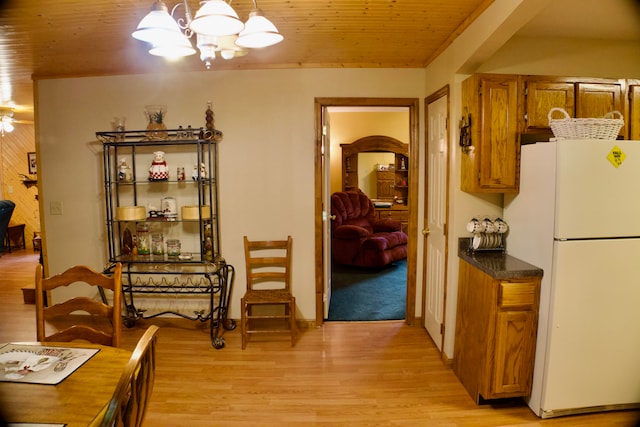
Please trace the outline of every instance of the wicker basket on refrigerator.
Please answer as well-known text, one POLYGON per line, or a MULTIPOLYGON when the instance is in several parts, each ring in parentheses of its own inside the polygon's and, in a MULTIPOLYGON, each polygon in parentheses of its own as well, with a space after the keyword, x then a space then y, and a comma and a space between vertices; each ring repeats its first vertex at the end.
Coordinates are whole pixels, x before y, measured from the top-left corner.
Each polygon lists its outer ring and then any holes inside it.
POLYGON ((620 112, 614 111, 606 114, 604 118, 571 118, 567 112, 561 108, 553 108, 548 112, 549 125, 555 137, 559 139, 616 139, 620 130, 624 124, 623 116, 620 112), (557 111, 563 114, 563 118, 559 119, 552 118, 553 113, 557 111))

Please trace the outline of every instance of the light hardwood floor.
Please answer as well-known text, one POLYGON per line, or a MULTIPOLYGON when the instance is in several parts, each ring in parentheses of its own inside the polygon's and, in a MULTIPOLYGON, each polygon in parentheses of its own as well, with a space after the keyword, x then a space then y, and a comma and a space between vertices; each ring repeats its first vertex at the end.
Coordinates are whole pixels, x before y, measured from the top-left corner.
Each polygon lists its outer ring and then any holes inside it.
MULTIPOLYGON (((296 346, 291 349, 288 337, 252 341, 242 351, 239 329, 225 333, 226 347, 218 351, 211 346, 206 324, 179 319, 153 319, 139 322, 133 329, 124 328, 123 347, 133 349, 145 326, 152 323, 160 326, 158 345, 157 375, 145 427, 250 426, 511 426, 635 426, 640 417, 640 411, 623 411, 541 420, 521 401, 479 406, 475 405, 451 370, 442 363, 439 353, 422 327, 407 327, 401 322, 359 323, 329 323, 320 328, 303 331, 296 346)), ((35 341, 34 305, 23 304, 21 287, 32 286, 37 256, 29 251, 18 251, 0 257, 0 341, 35 341)), ((237 293, 244 286, 236 283, 237 293)))

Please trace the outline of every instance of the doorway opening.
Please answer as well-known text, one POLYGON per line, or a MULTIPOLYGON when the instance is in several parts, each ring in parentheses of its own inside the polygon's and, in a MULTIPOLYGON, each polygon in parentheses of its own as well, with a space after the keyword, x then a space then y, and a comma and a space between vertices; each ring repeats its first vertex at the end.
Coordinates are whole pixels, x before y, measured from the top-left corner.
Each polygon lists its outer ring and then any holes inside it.
POLYGON ((340 152, 331 152, 331 126, 329 109, 335 109, 359 111, 381 109, 408 109, 407 131, 409 144, 408 176, 415 179, 409 179, 406 198, 411 201, 407 205, 409 211, 406 232, 409 238, 408 251, 406 263, 406 298, 405 303, 406 311, 404 319, 407 324, 412 324, 415 320, 416 278, 417 201, 418 141, 418 98, 316 98, 315 103, 316 136, 315 189, 315 207, 316 217, 315 230, 316 242, 315 246, 316 268, 316 324, 320 325, 327 319, 331 295, 331 257, 330 250, 330 204, 329 200, 332 190, 330 167, 334 157, 340 158, 340 152))
POLYGON ((329 309, 327 321, 354 321, 404 320, 406 305, 406 270, 408 215, 410 204, 408 197, 409 111, 408 107, 329 107, 329 142, 325 141, 325 152, 329 152, 330 161, 329 180, 332 208, 334 202, 345 208, 341 214, 332 210, 330 219, 331 237, 331 264, 329 309), (377 236, 368 241, 361 242, 360 237, 350 234, 363 228, 337 227, 348 223, 361 226, 370 225, 377 236), (385 246, 372 251, 370 244, 387 242, 385 246), (339 233, 343 237, 338 239, 334 233, 339 233))

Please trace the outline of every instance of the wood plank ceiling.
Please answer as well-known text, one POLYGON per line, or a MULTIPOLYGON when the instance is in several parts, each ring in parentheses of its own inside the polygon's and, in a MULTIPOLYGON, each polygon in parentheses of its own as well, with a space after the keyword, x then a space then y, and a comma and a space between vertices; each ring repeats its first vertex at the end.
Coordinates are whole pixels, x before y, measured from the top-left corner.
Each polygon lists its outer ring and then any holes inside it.
MULTIPOLYGON (((257 0, 257 5, 285 37, 283 43, 261 50, 253 50, 248 55, 227 61, 217 57, 211 70, 320 67, 419 68, 425 66, 458 36, 493 0, 257 0)), ((146 44, 130 37, 138 23, 150 10, 153 0, 60 0, 43 2, 35 0, 0 0, 0 104, 16 103, 16 119, 32 119, 33 103, 32 78, 113 75, 157 72, 165 70, 190 71, 206 69, 196 54, 173 64, 148 54, 146 44)), ((246 20, 253 5, 253 0, 236 0, 231 4, 242 20, 246 20)), ((196 0, 187 0, 194 14, 200 5, 196 0)), ((178 1, 165 1, 170 10, 178 1)), ((181 6, 176 13, 178 17, 184 14, 181 6)))

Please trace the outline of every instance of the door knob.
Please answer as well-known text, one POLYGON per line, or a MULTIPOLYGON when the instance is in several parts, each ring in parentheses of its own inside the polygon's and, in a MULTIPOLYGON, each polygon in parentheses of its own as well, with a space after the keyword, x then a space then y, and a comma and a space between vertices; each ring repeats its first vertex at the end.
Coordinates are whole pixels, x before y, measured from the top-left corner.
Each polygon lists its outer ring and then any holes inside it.
POLYGON ((336 219, 336 215, 330 215, 330 217, 328 217, 332 220, 335 220, 336 219))
POLYGON ((427 229, 423 229, 422 232, 422 233, 424 236, 428 236, 430 233, 430 231, 428 227, 427 229))

